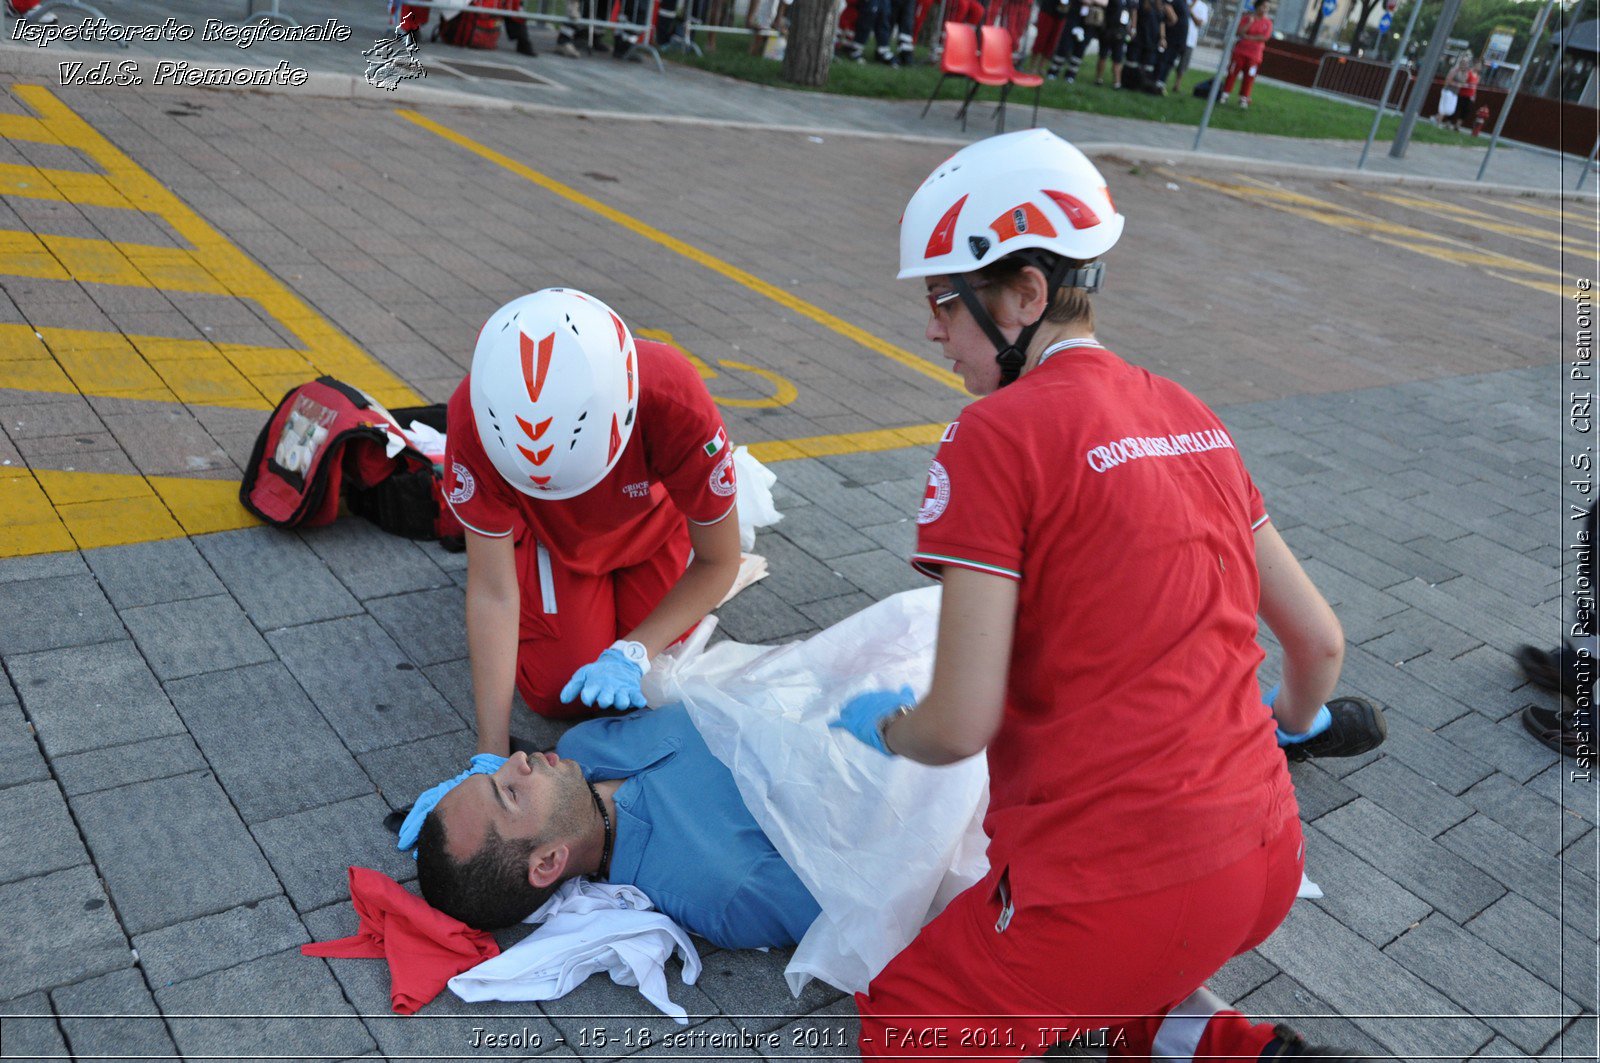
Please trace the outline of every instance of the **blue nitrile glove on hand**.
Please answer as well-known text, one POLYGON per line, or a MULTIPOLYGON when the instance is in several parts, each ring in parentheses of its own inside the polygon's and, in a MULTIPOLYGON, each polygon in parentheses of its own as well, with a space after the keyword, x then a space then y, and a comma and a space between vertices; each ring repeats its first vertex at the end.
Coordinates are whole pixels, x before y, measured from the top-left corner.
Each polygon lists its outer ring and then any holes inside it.
POLYGON ((917 700, 910 685, 904 685, 897 691, 881 690, 864 693, 852 698, 842 709, 838 718, 829 724, 830 728, 846 730, 870 747, 887 756, 895 755, 886 747, 880 727, 880 722, 904 707, 914 706, 917 700))
POLYGON ((469 768, 452 779, 432 787, 418 797, 402 824, 398 834, 397 849, 410 852, 415 857, 415 848, 422 824, 428 815, 445 795, 473 774, 491 774, 499 770, 509 758, 487 753, 478 753, 471 758, 469 768))
POLYGON ((592 707, 625 711, 646 707, 646 700, 641 688, 642 670, 614 647, 607 649, 592 663, 580 668, 563 688, 559 696, 562 703, 571 703, 575 698, 592 707))
MULTIPOLYGON (((1277 743, 1281 747, 1302 743, 1326 731, 1332 725, 1332 716, 1327 706, 1323 705, 1319 709, 1309 729, 1302 734, 1290 734, 1277 727, 1276 732, 1277 743)), ((1264 702, 1270 709, 1273 705, 1282 685, 1278 684, 1271 688, 1265 696, 1264 702)))

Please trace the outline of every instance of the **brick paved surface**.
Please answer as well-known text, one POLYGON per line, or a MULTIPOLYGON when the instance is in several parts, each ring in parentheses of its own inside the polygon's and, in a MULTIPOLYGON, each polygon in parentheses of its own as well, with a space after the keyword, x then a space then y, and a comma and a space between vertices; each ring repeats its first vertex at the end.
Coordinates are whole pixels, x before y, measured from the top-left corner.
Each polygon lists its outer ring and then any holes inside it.
MULTIPOLYGON (((215 506, 184 509, 182 487, 235 481, 272 398, 277 352, 333 349, 294 330, 314 318, 355 344, 354 374, 385 370, 417 396, 442 400, 460 377, 481 319, 508 297, 544 284, 569 283, 598 293, 639 327, 666 331, 705 363, 735 439, 769 448, 784 521, 757 539, 773 573, 719 612, 727 636, 757 643, 797 638, 920 580, 905 564, 930 447, 914 445, 797 457, 784 441, 938 424, 955 416, 963 397, 928 368, 921 300, 893 277, 895 222, 906 194, 947 149, 921 143, 421 107, 455 142, 383 105, 255 94, 55 90, 54 96, 307 307, 286 323, 276 289, 236 296, 100 280, 106 263, 46 242, 62 269, 45 269, 16 243, 0 249, 0 322, 26 329, 0 337, 0 488, 11 491, 0 533, 0 992, 4 1056, 469 1057, 473 1027, 538 1034, 540 1058, 633 1055, 630 1046, 593 1047, 588 1027, 676 1029, 602 978, 549 1005, 465 1005, 446 995, 412 1020, 390 1016, 380 963, 302 958, 298 945, 352 932, 344 869, 355 862, 411 878, 380 818, 459 766, 472 745, 459 557, 347 521, 298 534, 245 526, 215 506), (208 403, 155 339, 195 341, 182 357, 210 367, 230 356, 243 389, 208 403), (787 293, 787 305, 652 240, 650 226, 787 293), (129 478, 173 513, 159 527, 129 508, 97 516, 129 478), (14 549, 56 520, 69 549, 14 549), (558 192, 587 194, 638 223, 625 228, 558 192), (844 333, 840 321, 909 353, 896 360, 844 333), (85 347, 89 332, 125 339, 125 348, 85 347), (147 371, 164 394, 134 392, 147 371), (78 352, 122 350, 89 366, 78 352)), ((1216 989, 1257 1015, 1288 1016, 1314 1036, 1388 1058, 1593 1056, 1597 799, 1517 725, 1520 708, 1553 698, 1522 683, 1508 654, 1519 642, 1554 643, 1562 627, 1559 458, 1565 278, 1593 275, 1594 224, 1549 202, 1371 186, 1101 159, 1129 225, 1097 304, 1108 345, 1196 390, 1228 423, 1285 536, 1338 610, 1351 642, 1342 688, 1387 706, 1391 739, 1378 754, 1293 770, 1322 901, 1301 901, 1276 935, 1218 975, 1216 989)), ((819 984, 794 1001, 780 978, 785 955, 707 951, 699 985, 672 989, 703 1030, 811 1033, 819 1058, 848 1057, 831 1032, 854 1029, 853 1003, 819 984)), ((162 214, 40 196, 11 183, 0 189, 9 235, 118 241, 123 248, 193 243, 162 214)), ((10 166, 98 173, 97 156, 0 124, 10 166)), ((35 115, 37 99, 8 81, 0 117, 35 115)), ((522 713, 513 729, 545 742, 555 729, 522 713)))

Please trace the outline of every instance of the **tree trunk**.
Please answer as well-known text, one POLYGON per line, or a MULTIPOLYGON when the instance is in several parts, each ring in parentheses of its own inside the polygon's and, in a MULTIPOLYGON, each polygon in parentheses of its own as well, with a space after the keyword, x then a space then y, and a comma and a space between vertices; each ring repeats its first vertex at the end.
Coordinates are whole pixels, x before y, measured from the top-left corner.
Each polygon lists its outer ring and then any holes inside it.
POLYGON ((835 25, 836 0, 794 0, 789 22, 788 40, 780 75, 782 80, 806 87, 820 87, 826 84, 832 55, 835 25))

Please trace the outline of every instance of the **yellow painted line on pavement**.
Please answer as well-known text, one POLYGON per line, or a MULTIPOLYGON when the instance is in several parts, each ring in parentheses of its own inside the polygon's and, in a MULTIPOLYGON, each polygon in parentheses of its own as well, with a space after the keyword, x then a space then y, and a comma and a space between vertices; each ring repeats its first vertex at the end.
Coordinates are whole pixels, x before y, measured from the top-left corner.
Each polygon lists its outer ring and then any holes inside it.
POLYGON ((61 145, 67 143, 47 121, 28 116, 11 114, 0 114, 0 137, 8 140, 61 145))
MULTIPOLYGON (((711 396, 718 405, 734 408, 775 408, 790 405, 798 398, 798 389, 791 381, 772 371, 734 360, 719 359, 717 363, 727 369, 749 373, 761 379, 771 386, 773 393, 769 398, 747 399, 711 396)), ((671 343, 684 353, 703 380, 713 380, 720 376, 719 372, 677 340, 666 330, 643 328, 635 330, 635 334, 643 338, 671 343)))
POLYGON ((231 294, 223 284, 182 249, 122 243, 98 239, 44 235, 0 229, 0 274, 130 287, 155 288, 213 295, 231 294))
POLYGON ((1326 201, 1273 186, 1245 175, 1238 175, 1249 184, 1237 184, 1159 169, 1164 175, 1217 191, 1225 195, 1287 213, 1452 264, 1481 267, 1493 276, 1542 291, 1565 293, 1574 282, 1556 269, 1480 249, 1466 242, 1361 213, 1326 201), (1545 280, 1515 279, 1505 273, 1532 274, 1545 280))
POLYGON ((121 209, 136 208, 104 175, 98 173, 38 168, 16 164, 0 164, 0 195, 69 202, 76 205, 121 209))
POLYGON ((286 388, 278 386, 286 375, 301 383, 316 373, 298 352, 286 349, 214 344, 210 342, 127 335, 93 330, 44 328, 36 330, 26 325, 0 324, 0 388, 139 399, 247 409, 270 409, 286 388))
POLYGON ((1414 210, 1447 220, 1469 225, 1487 231, 1534 243, 1545 249, 1560 250, 1561 234, 1547 229, 1504 223, 1485 213, 1429 197, 1364 189, 1359 189, 1360 194, 1401 207, 1414 210))
POLYGON ((692 245, 535 170, 530 167, 414 111, 400 108, 396 113, 415 124, 569 201, 743 286, 903 366, 957 390, 964 390, 959 377, 833 314, 692 245))
POLYGON ((1586 202, 1581 204, 1564 202, 1566 209, 1547 208, 1534 204, 1508 200, 1502 200, 1479 196, 1478 200, 1483 203, 1535 216, 1560 220, 1573 224, 1583 225, 1600 232, 1600 219, 1596 218, 1592 202, 1586 202))
POLYGON ((937 443, 948 426, 944 423, 938 423, 796 439, 753 443, 748 446, 750 453, 764 463, 789 460, 898 449, 937 443))
POLYGON ((0 511, 6 514, 4 533, 0 535, 0 558, 135 543, 249 527, 259 523, 238 501, 238 482, 180 477, 37 470, 0 467, 0 511))

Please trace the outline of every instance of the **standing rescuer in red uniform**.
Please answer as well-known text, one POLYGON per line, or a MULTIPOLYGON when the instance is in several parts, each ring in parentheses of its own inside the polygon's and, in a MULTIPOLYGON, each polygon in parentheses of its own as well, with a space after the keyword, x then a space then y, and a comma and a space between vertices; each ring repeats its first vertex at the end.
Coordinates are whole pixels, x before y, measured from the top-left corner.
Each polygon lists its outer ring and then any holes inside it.
POLYGON ((1125 362, 1096 341, 1090 298, 1124 223, 1098 170, 1076 149, 1046 130, 1029 130, 971 144, 941 165, 912 197, 901 222, 901 277, 924 280, 931 312, 927 331, 978 398, 948 428, 929 475, 913 564, 944 582, 933 682, 920 703, 909 690, 868 692, 848 701, 836 723, 879 751, 937 765, 985 752, 990 776, 988 876, 956 898, 858 997, 864 1058, 923 1055, 1019 1058, 1101 1028, 1114 1056, 1257 1060, 1315 1053, 1289 1028, 1250 1023, 1202 987, 1227 959, 1260 943, 1286 916, 1301 879, 1304 846, 1284 750, 1314 744, 1315 755, 1351 754, 1382 741, 1382 717, 1356 698, 1325 705, 1343 663, 1340 624, 1268 520, 1262 501, 1222 421, 1181 386, 1125 362), (1270 710, 1258 689, 1257 612, 1284 646, 1284 683, 1270 710))

